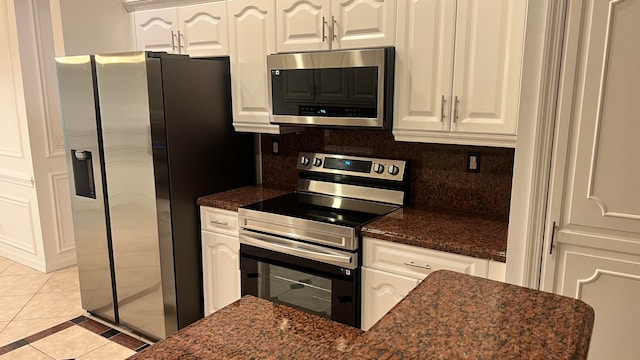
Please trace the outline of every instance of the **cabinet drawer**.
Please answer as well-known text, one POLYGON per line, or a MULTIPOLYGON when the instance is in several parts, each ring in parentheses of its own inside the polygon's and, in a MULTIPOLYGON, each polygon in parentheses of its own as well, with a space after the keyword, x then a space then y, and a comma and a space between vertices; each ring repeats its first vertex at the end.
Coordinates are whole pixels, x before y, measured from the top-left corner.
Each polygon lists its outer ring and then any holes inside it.
POLYGON ((238 219, 237 212, 208 207, 200 207, 201 223, 201 227, 203 230, 207 230, 215 232, 229 234, 229 235, 238 236, 238 219))
POLYGON ((481 259, 408 245, 370 238, 364 238, 363 243, 364 250, 363 261, 363 266, 406 276, 423 279, 429 274, 434 271, 444 269, 487 278, 488 266, 488 260, 481 259))

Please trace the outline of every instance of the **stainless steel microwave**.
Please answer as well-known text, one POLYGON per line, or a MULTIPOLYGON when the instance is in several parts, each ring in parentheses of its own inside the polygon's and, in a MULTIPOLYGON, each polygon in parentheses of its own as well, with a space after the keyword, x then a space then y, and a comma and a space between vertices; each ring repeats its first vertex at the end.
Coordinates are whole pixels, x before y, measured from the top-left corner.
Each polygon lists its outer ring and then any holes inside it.
POLYGON ((382 129, 390 129, 392 120, 395 49, 391 47, 365 49, 272 54, 267 56, 269 77, 271 124, 299 126, 382 129))

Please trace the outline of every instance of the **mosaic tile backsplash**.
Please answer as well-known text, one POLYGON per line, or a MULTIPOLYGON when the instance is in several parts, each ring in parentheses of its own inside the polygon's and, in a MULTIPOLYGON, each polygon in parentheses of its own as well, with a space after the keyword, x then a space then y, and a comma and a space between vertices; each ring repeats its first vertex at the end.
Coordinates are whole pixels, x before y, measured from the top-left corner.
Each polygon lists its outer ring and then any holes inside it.
POLYGON ((509 211, 514 155, 514 149, 486 147, 400 142, 394 141, 391 131, 357 130, 328 130, 308 128, 301 133, 278 135, 261 135, 262 171, 263 184, 287 188, 295 189, 298 174, 296 168, 297 155, 301 151, 333 153, 407 160, 410 178, 409 191, 406 206, 453 209, 494 215, 507 218, 509 211), (470 151, 480 153, 480 173, 471 173, 466 171, 467 155, 470 151), (272 155, 272 143, 275 139, 279 142, 280 155, 272 155))

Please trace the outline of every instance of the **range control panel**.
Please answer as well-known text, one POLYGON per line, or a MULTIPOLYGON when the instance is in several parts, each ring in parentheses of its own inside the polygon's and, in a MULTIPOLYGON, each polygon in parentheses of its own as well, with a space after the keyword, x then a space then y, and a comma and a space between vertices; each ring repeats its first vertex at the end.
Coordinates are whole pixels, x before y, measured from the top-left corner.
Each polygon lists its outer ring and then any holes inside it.
POLYGON ((399 181, 404 181, 406 166, 406 161, 402 160, 398 160, 374 158, 360 157, 347 155, 316 153, 300 152, 298 158, 297 169, 305 171, 367 177, 372 178, 399 181))

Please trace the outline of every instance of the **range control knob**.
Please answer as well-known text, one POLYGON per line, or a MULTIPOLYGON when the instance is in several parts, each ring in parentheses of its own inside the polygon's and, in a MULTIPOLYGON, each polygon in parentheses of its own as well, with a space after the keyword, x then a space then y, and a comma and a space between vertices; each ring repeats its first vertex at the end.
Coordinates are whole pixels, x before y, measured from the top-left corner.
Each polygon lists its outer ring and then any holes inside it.
POLYGON ((313 165, 317 167, 321 166, 322 164, 322 160, 323 159, 315 157, 317 158, 314 158, 313 165))
POLYGON ((384 165, 383 165, 379 163, 374 163, 373 166, 373 170, 374 172, 379 174, 383 173, 385 169, 384 165))
POLYGON ((394 165, 390 165, 388 170, 389 174, 396 176, 399 172, 399 170, 398 166, 394 165))
POLYGON ((309 164, 310 160, 306 156, 302 156, 300 159, 300 164, 304 166, 307 166, 309 164))

